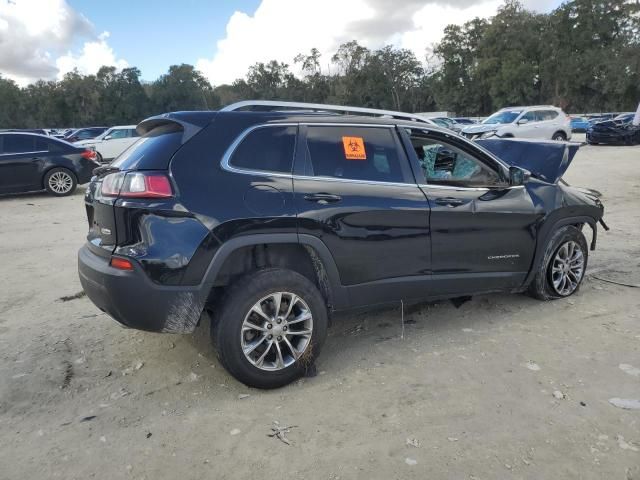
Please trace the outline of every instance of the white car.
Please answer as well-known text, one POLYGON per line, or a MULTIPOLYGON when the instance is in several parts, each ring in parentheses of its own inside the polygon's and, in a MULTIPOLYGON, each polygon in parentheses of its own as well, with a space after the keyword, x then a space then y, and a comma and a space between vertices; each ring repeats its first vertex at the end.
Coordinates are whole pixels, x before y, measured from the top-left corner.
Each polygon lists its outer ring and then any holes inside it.
POLYGON ((463 135, 473 139, 495 136, 503 138, 516 138, 539 139, 563 141, 570 140, 572 135, 571 120, 569 116, 558 107, 550 106, 532 106, 528 107, 511 107, 502 109, 485 119, 481 124, 465 127, 462 131, 463 135))
POLYGON ((108 162, 115 158, 140 138, 136 130, 136 125, 129 125, 127 126, 115 126, 108 129, 103 133, 94 139, 78 141, 75 145, 87 147, 96 150, 97 154, 97 160, 101 163, 108 162))

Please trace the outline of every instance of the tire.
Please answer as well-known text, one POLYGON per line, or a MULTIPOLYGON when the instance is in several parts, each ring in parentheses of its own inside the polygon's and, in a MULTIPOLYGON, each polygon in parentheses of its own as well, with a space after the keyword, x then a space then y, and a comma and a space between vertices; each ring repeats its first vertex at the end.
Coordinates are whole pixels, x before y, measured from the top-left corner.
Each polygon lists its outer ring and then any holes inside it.
POLYGON ((96 161, 101 164, 105 163, 104 162, 104 160, 101 154, 100 153, 96 151, 96 161))
POLYGON ((558 131, 552 136, 552 140, 559 141, 566 141, 567 139, 567 135, 566 137, 565 133, 558 131))
POLYGON ((72 194, 75 190, 77 186, 77 180, 75 174, 71 171, 65 168, 53 168, 47 172, 44 178, 44 186, 47 192, 55 196, 67 196, 72 194))
POLYGON ((537 268, 537 272, 529 288, 528 293, 535 298, 545 301, 568 297, 578 291, 587 267, 588 255, 588 247, 585 237, 579 229, 573 226, 566 226, 560 228, 553 233, 546 246, 542 260, 537 268), (564 261, 563 257, 570 259, 579 257, 583 260, 581 266, 578 270, 579 261, 564 261), (565 285, 572 288, 562 288, 563 284, 560 279, 565 274, 568 279, 565 285), (561 269, 565 268, 566 274, 561 269), (575 254, 579 250, 580 255, 575 254), (570 266, 565 267, 566 263, 570 266))
POLYGON ((326 337, 328 321, 325 301, 316 286, 307 278, 296 272, 280 269, 264 269, 247 274, 229 288, 216 311, 211 330, 212 340, 217 349, 219 359, 228 372, 238 380, 251 387, 266 389, 282 387, 301 377, 317 358, 326 337), (280 319, 273 314, 278 292, 281 294, 280 319), (298 332, 311 331, 309 337, 298 332), (295 295, 296 301, 290 306, 295 295), (245 354, 251 348, 251 353, 245 354))

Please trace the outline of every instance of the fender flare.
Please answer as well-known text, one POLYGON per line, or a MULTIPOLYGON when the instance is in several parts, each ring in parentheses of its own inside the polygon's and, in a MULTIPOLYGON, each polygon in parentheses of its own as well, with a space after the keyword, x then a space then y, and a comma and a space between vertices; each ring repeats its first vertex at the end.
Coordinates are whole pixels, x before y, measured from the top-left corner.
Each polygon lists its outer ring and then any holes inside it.
POLYGON ((559 228, 568 225, 583 224, 587 224, 591 227, 593 234, 590 250, 595 250, 597 237, 597 219, 591 216, 574 216, 561 218, 555 221, 551 220, 544 222, 538 234, 538 239, 533 260, 528 274, 522 286, 527 287, 533 279, 537 271, 537 267, 542 260, 547 243, 553 232, 559 228))
POLYGON ((203 277, 201 284, 201 294, 205 300, 209 292, 225 262, 230 255, 239 248, 255 245, 274 244, 293 244, 305 246, 312 248, 320 260, 328 281, 327 285, 330 303, 333 308, 341 308, 348 304, 346 289, 341 283, 339 273, 334 259, 328 248, 323 241, 313 235, 292 233, 284 233, 282 234, 254 234, 233 238, 223 243, 214 255, 203 277))

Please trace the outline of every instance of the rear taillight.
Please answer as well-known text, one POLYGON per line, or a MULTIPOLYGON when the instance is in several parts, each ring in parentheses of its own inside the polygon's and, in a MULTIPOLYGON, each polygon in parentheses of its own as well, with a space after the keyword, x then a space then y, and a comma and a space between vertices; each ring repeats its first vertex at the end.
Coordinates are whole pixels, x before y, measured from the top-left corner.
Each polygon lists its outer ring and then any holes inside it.
POLYGON ((87 149, 80 154, 82 158, 95 162, 97 161, 97 154, 95 150, 87 149))
POLYGON ((110 261, 110 265, 115 268, 122 270, 133 270, 133 265, 130 260, 124 258, 118 257, 112 257, 110 261))
POLYGON ((118 196, 128 198, 168 198, 173 196, 171 184, 168 177, 164 173, 144 172, 118 172, 104 177, 101 188, 101 193, 103 196, 112 197, 118 196))

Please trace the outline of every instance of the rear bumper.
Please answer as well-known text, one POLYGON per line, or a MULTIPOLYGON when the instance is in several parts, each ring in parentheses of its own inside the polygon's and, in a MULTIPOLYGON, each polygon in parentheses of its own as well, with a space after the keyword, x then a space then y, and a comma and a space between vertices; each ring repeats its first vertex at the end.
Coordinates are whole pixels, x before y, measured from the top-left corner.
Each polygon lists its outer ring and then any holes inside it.
POLYGON ((78 268, 81 284, 89 299, 100 309, 125 326, 146 331, 173 333, 189 333, 194 330, 198 322, 204 306, 204 301, 201 297, 199 287, 177 287, 157 285, 151 281, 140 266, 134 262, 134 269, 130 271, 120 270, 109 266, 109 259, 98 256, 89 250, 85 244, 78 252, 78 268))

